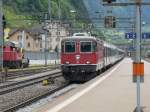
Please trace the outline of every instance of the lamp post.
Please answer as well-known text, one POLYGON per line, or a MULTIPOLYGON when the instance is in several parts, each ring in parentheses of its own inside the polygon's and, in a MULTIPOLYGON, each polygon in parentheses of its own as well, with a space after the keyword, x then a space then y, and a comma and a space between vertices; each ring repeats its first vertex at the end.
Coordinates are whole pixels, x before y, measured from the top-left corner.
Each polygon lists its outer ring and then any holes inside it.
MULTIPOLYGON (((58 8, 58 22, 57 20, 56 25, 57 29, 56 27, 57 31, 56 36, 56 40, 60 38, 61 34, 60 30, 61 24, 61 0, 57 0, 58 8)), ((54 50, 57 56, 56 55, 55 64, 55 68, 57 63, 58 57, 58 53, 60 53, 56 51, 58 50, 56 50, 58 46, 57 46, 59 43, 59 41, 57 41, 57 44, 54 50)))
POLYGON ((47 24, 46 20, 48 19, 48 15, 46 14, 44 14, 44 21, 45 19, 44 24, 43 30, 45 31, 45 41, 44 39, 45 43, 44 53, 45 59, 45 68, 47 65, 47 50, 48 52, 47 46, 48 32, 47 24))

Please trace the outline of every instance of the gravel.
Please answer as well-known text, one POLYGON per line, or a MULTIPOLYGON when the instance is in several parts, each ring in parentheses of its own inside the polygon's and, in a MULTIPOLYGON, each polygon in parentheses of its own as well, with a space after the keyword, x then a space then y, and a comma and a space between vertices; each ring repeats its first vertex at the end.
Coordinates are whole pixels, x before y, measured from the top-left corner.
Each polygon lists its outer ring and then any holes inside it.
MULTIPOLYGON (((25 87, 21 89, 19 89, 15 91, 2 95, 0 95, 0 112, 4 110, 5 109, 9 108, 18 104, 27 100, 28 99, 32 98, 38 95, 40 95, 51 90, 53 90, 61 86, 67 82, 62 78, 58 77, 60 78, 54 79, 54 83, 47 86, 43 86, 42 83, 35 84, 27 87, 25 87)), ((30 111, 25 111, 28 112, 32 112, 30 111)))
POLYGON ((59 96, 60 96, 69 91, 77 87, 79 85, 75 84, 77 85, 74 84, 72 85, 71 85, 59 91, 58 91, 51 95, 36 102, 30 105, 20 109, 15 112, 32 112, 32 111, 41 107, 49 103, 53 100, 59 96))

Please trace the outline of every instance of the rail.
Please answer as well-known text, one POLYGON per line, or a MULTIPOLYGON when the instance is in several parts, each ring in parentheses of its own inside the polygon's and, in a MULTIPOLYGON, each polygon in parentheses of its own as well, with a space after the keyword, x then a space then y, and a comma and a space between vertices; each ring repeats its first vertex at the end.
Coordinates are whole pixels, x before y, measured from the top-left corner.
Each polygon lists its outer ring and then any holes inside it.
POLYGON ((13 83, 12 83, 5 85, 0 86, 0 95, 2 95, 16 90, 30 85, 38 83, 45 79, 52 78, 54 78, 62 76, 63 75, 59 73, 62 73, 59 71, 57 72, 56 72, 52 74, 48 74, 43 76, 39 76, 31 79, 28 79, 26 80, 13 83))

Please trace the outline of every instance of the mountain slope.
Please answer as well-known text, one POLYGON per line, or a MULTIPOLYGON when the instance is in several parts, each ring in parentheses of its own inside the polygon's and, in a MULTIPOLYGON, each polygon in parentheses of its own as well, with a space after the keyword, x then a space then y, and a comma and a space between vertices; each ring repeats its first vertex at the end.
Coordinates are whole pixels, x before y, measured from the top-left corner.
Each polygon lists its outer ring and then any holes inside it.
MULTIPOLYGON (((13 27, 27 27, 31 25, 36 24, 35 22, 37 22, 41 19, 43 19, 43 16, 45 12, 48 12, 48 0, 5 0, 4 5, 4 12, 7 20, 8 26, 13 27), (36 19, 38 19, 37 20, 33 20, 36 19), (41 17, 42 15, 42 18, 41 17)), ((56 19, 57 18, 58 20, 58 1, 60 2, 61 16, 61 18, 66 19, 70 18, 70 10, 74 10, 76 11, 76 15, 82 17, 87 17, 88 15, 86 9, 82 0, 60 0, 62 1, 56 0, 51 0, 51 17, 56 19)))

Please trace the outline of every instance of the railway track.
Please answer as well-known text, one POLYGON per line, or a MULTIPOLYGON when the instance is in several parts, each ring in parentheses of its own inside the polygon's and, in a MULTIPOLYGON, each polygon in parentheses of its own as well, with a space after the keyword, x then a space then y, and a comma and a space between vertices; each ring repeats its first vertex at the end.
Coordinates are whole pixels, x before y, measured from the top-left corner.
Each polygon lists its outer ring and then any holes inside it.
MULTIPOLYGON (((0 111, 5 112, 14 112, 18 109, 34 102, 55 92, 65 87, 69 84, 67 81, 63 81, 65 82, 62 84, 57 84, 59 85, 58 87, 56 86, 54 90, 54 88, 48 89, 48 91, 41 91, 41 93, 36 95, 32 97, 30 97, 24 100, 25 101, 20 101, 22 98, 18 100, 19 102, 20 103, 16 103, 12 104, 13 101, 9 99, 13 98, 13 96, 9 96, 11 97, 7 99, 7 96, 13 94, 16 96, 20 95, 18 94, 16 94, 17 92, 15 91, 22 91, 22 89, 25 93, 27 91, 23 89, 25 89, 29 87, 30 88, 34 88, 34 85, 41 85, 41 81, 44 81, 42 80, 47 79, 54 80, 54 82, 52 83, 58 83, 59 81, 55 80, 61 78, 59 79, 61 79, 62 75, 60 71, 56 71, 52 73, 47 74, 49 73, 46 72, 44 75, 40 76, 30 79, 24 80, 25 81, 20 81, 4 85, 1 85, 0 88, 0 97, 5 99, 7 101, 2 103, 0 107, 0 111), (11 101, 9 105, 11 106, 8 106, 9 101, 7 100, 10 100, 11 101), (5 105, 6 102, 6 107, 5 105), (45 75, 46 73, 47 75, 45 75)), ((55 84, 51 84, 48 86, 52 86, 55 85, 55 84)), ((20 94, 23 98, 24 96, 21 94, 20 94)), ((31 90, 32 92, 32 89, 28 89, 31 90)), ((31 94, 30 91, 29 94, 31 94)), ((39 91, 41 90, 36 90, 39 91)), ((35 93, 34 91, 33 93, 35 93)), ((27 93, 28 95, 28 92, 27 93)))
POLYGON ((41 99, 54 93, 57 91, 58 91, 68 86, 70 84, 68 83, 67 83, 63 85, 62 86, 57 88, 53 90, 48 91, 40 95, 38 95, 25 101, 18 104, 14 106, 8 108, 2 111, 5 112, 14 112, 18 109, 26 106, 41 99))
POLYGON ((60 71, 56 72, 52 74, 47 74, 42 76, 34 77, 36 78, 29 79, 22 81, 15 82, 8 84, 0 86, 0 95, 2 95, 16 90, 21 88, 35 84, 40 82, 45 79, 51 78, 55 78, 63 76, 62 75, 60 71))
POLYGON ((49 67, 40 68, 28 69, 22 69, 14 71, 8 71, 7 76, 6 74, 7 79, 14 79, 15 78, 28 76, 33 75, 37 75, 35 74, 45 72, 59 68, 59 66, 55 67, 51 67, 53 66, 49 67))

